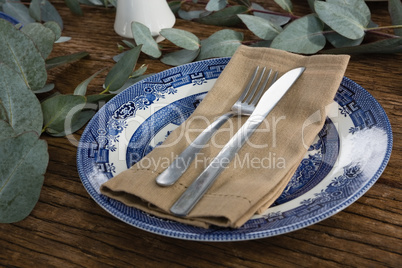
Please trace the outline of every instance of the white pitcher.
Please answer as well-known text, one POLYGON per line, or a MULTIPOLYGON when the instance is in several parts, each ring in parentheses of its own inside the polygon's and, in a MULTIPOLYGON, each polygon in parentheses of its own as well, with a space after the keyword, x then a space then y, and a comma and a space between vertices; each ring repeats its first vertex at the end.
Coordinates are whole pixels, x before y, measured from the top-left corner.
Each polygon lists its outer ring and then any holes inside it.
POLYGON ((160 30, 164 28, 171 28, 175 23, 175 16, 168 5, 166 0, 118 0, 114 28, 118 35, 128 38, 133 38, 131 27, 131 22, 135 21, 144 24, 150 29, 151 33, 155 38, 159 36, 160 30))

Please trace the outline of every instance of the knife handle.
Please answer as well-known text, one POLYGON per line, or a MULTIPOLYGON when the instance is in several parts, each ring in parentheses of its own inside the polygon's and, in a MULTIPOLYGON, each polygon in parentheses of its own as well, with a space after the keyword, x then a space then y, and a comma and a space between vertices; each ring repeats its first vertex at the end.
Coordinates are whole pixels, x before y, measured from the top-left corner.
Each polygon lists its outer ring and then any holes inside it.
POLYGON ((260 125, 264 118, 260 116, 251 116, 246 122, 230 140, 208 166, 186 190, 174 204, 170 210, 175 216, 186 216, 198 202, 207 191, 213 184, 219 175, 229 164, 235 155, 253 133, 258 126, 260 125))
POLYGON ((217 119, 204 130, 179 156, 175 158, 168 168, 163 171, 156 179, 157 184, 161 186, 168 186, 173 185, 188 168, 190 164, 195 158, 197 154, 204 146, 210 139, 217 130, 230 118, 235 114, 232 112, 228 112, 217 119))

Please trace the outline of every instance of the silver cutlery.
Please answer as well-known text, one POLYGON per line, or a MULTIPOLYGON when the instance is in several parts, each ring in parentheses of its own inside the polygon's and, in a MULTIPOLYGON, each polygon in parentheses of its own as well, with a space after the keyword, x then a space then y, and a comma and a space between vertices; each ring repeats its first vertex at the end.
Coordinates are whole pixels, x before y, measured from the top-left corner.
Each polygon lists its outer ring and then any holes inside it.
MULTIPOLYGON (((270 69, 261 87, 260 85, 264 75, 266 68, 264 67, 261 72, 256 81, 256 78, 259 70, 259 66, 257 66, 248 83, 239 98, 231 108, 231 111, 221 116, 205 129, 179 156, 175 158, 168 168, 163 171, 156 179, 157 184, 163 186, 169 186, 175 183, 186 170, 195 158, 197 154, 210 139, 217 130, 230 118, 234 116, 250 116, 254 110, 258 101, 266 88, 273 70, 270 69)), ((276 72, 270 84, 271 85, 276 79, 278 73, 276 72)))
POLYGON ((212 161, 209 165, 186 190, 173 205, 170 210, 174 215, 181 216, 186 216, 193 208, 212 185, 219 175, 229 164, 231 160, 266 117, 284 95, 305 70, 304 66, 289 71, 279 78, 262 97, 258 104, 246 122, 229 141, 212 161))

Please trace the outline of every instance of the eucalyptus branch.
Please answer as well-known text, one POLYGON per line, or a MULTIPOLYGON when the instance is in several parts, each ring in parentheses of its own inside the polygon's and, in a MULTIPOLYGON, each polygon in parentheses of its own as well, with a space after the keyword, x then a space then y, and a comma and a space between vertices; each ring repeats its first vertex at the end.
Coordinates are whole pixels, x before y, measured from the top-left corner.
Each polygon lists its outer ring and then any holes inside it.
POLYGON ((284 13, 267 10, 264 10, 250 9, 249 12, 255 12, 267 14, 279 16, 288 17, 292 19, 293 20, 299 19, 301 17, 299 16, 294 15, 291 13, 284 13))

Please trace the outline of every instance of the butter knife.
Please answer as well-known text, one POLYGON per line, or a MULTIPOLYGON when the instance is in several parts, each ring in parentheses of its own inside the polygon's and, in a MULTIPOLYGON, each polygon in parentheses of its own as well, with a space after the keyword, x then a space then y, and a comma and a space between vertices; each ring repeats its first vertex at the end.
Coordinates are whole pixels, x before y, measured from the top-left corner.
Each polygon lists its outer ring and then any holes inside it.
POLYGON ((170 210, 174 215, 181 216, 186 216, 193 208, 207 191, 213 184, 219 175, 229 164, 232 159, 235 155, 263 121, 270 112, 304 71, 305 66, 290 70, 281 77, 271 86, 269 90, 264 93, 254 111, 244 124, 222 149, 219 153, 206 168, 186 190, 173 205, 170 210))

